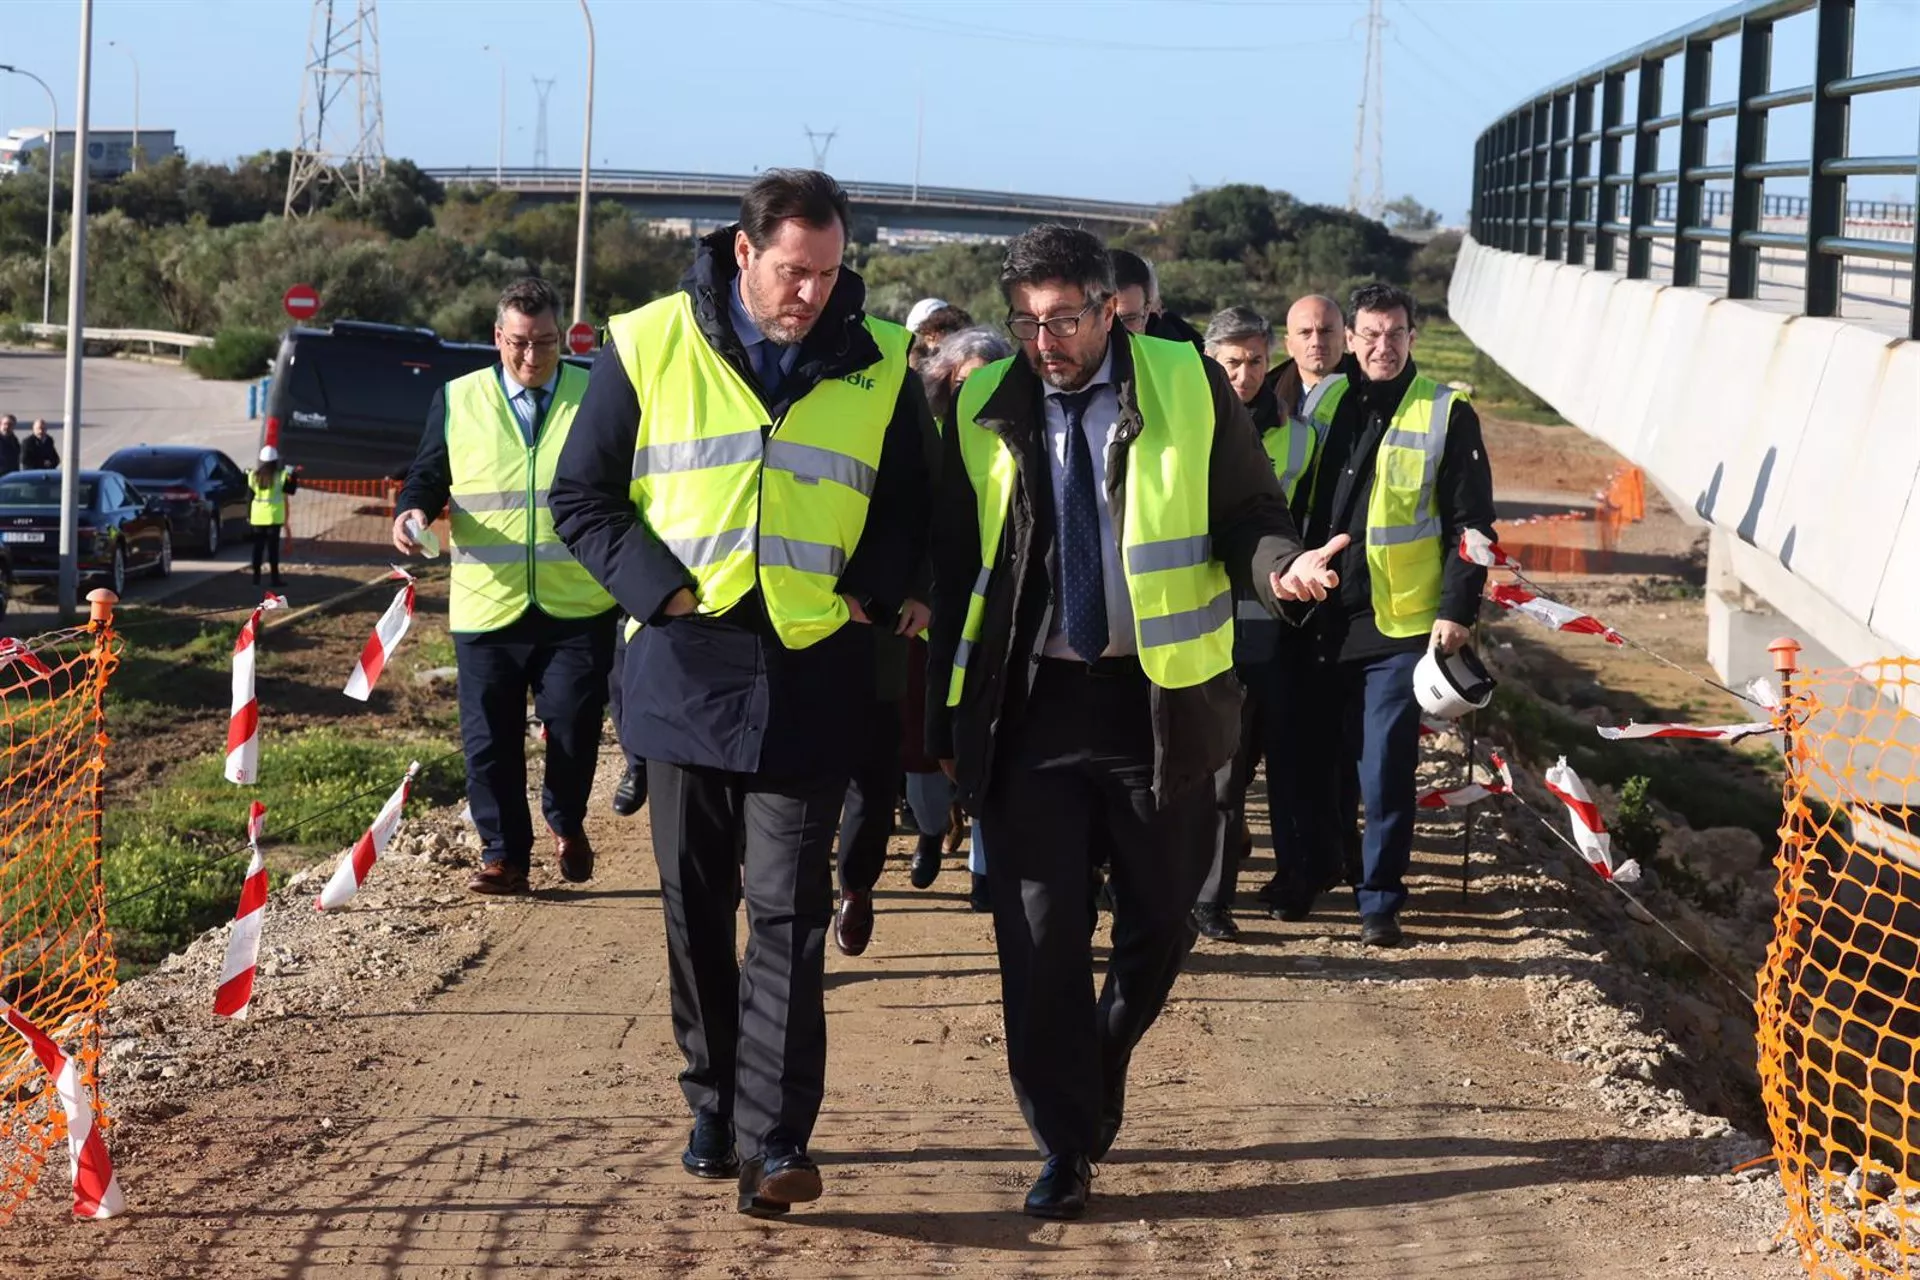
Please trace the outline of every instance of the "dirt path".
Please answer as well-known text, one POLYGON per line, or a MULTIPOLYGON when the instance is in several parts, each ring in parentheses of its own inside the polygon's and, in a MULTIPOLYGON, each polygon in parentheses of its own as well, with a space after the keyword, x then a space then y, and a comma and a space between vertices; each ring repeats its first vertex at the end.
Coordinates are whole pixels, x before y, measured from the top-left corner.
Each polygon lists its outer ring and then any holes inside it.
MULTIPOLYGON (((863 959, 830 959, 830 1097, 814 1143, 827 1175, 827 1198, 783 1223, 761 1224, 733 1213, 731 1186, 695 1183, 677 1167, 686 1121, 675 1083, 657 892, 643 823, 595 816, 603 872, 590 889, 483 907, 456 893, 458 869, 394 859, 388 884, 298 943, 362 958, 304 1006, 283 977, 290 1007, 234 1029, 180 1008, 218 957, 217 934, 156 980, 182 985, 155 1016, 129 1015, 148 1038, 209 1035, 209 1060, 175 1068, 196 1085, 134 1107, 116 1132, 133 1214, 92 1227, 64 1222, 57 1171, 0 1239, 0 1275, 50 1277, 382 1277, 404 1280, 566 1273, 615 1276, 1246 1275, 1289 1277, 1791 1276, 1798 1270, 1768 1250, 1775 1212, 1767 1197, 1738 1199, 1725 1143, 1667 1134, 1599 1108, 1585 1069, 1545 1056, 1534 980, 1571 969, 1497 877, 1461 905, 1452 831, 1429 831, 1405 951, 1362 954, 1346 903, 1303 925, 1251 923, 1240 947, 1204 944, 1136 1060, 1129 1123, 1083 1224, 1036 1224, 1015 1212, 1035 1163, 1006 1085, 989 923, 966 910, 957 868, 928 894, 906 889, 900 862, 883 883, 875 944, 863 959)), ((310 885, 287 890, 290 929, 310 885)), ((268 950, 286 934, 270 918, 268 950)))

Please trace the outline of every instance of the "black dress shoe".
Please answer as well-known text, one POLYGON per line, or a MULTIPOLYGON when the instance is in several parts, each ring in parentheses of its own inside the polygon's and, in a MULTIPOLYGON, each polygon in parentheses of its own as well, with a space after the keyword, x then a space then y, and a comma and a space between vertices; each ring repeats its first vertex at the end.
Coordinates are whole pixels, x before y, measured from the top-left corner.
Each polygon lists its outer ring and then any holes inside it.
POLYGON ((740 1169, 738 1211, 754 1217, 776 1217, 787 1213, 792 1204, 814 1201, 821 1195, 822 1183, 817 1166, 803 1151, 787 1147, 770 1149, 744 1162, 740 1169))
POLYGON ((910 882, 915 889, 928 889, 938 877, 941 863, 941 837, 922 833, 919 837, 917 846, 910 867, 910 882))
POLYGON ((1087 1157, 1056 1154, 1047 1158, 1039 1177, 1026 1197, 1023 1210, 1028 1216, 1052 1220, 1078 1219, 1085 1214, 1091 1179, 1091 1168, 1087 1157))
POLYGON ((1264 905, 1271 907, 1276 906, 1280 903, 1283 886, 1281 881, 1276 877, 1261 885, 1253 894, 1254 899, 1264 905))
POLYGON ((870 943, 874 924, 874 910, 870 894, 852 890, 843 890, 833 923, 833 936, 837 949, 847 956, 862 955, 870 943))
POLYGON ((1239 941, 1239 930, 1228 909, 1216 904, 1201 903, 1192 909, 1193 924, 1201 936, 1214 940, 1225 941, 1239 941))
POLYGON ((1364 916, 1362 922, 1361 941, 1364 946, 1388 948, 1400 946, 1403 936, 1395 916, 1390 913, 1375 913, 1364 916))
POLYGON ((683 1167, 694 1176, 706 1179, 722 1179, 735 1176, 739 1171, 740 1163, 734 1146, 729 1121, 715 1113, 703 1111, 696 1114, 694 1125, 682 1158, 683 1167))
POLYGON ((643 767, 629 764, 613 793, 611 808, 617 816, 632 816, 644 805, 647 793, 646 775, 643 767))
POLYGON ((1271 918, 1287 922, 1302 922, 1310 917, 1314 898, 1284 897, 1277 901, 1268 913, 1271 918))

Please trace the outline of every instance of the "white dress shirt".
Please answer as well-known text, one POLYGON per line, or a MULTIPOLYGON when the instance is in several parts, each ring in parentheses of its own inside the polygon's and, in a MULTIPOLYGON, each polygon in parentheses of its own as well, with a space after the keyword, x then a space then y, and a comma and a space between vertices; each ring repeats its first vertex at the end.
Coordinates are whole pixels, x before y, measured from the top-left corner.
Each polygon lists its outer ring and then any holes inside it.
MULTIPOLYGON (((1080 423, 1090 447, 1100 538, 1109 640, 1101 658, 1137 653, 1133 615, 1123 570, 1123 563, 1107 495, 1107 459, 1117 430, 1119 409, 1117 391, 1112 381, 1111 345, 1104 361, 1083 389, 1095 389, 1080 423)), ((1067 416, 1058 399, 1067 392, 1049 387, 1044 397, 1046 441, 1054 501, 1057 567, 1063 550, 1058 539, 1068 475, 1067 416)), ((1043 652, 1048 658, 1081 659, 1070 645, 1064 631, 1056 567, 1054 610, 1043 652)))

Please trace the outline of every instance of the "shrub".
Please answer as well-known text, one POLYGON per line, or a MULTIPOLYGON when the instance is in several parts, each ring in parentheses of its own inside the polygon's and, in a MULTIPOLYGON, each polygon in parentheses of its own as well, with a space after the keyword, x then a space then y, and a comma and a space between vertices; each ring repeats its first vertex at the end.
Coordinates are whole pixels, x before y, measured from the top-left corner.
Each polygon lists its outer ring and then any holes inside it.
POLYGON ((278 336, 264 329, 249 327, 233 327, 220 330, 210 345, 189 349, 186 358, 186 365, 203 378, 215 380, 247 380, 267 374, 278 349, 278 336))

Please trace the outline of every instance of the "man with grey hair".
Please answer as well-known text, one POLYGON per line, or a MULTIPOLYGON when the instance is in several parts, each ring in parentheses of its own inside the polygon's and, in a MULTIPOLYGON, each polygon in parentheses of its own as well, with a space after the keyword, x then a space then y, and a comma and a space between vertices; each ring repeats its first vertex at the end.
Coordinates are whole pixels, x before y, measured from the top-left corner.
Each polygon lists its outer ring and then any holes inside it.
POLYGON ((583 825, 597 762, 614 642, 614 600, 569 554, 556 533, 546 495, 588 381, 585 372, 560 362, 560 295, 547 281, 528 276, 509 285, 499 299, 494 339, 500 362, 449 382, 431 403, 419 451, 398 499, 391 540, 403 555, 420 550, 422 531, 450 504, 449 628, 455 643, 459 713, 471 816, 483 843, 482 868, 469 882, 470 891, 496 896, 527 893, 535 835, 527 803, 526 713, 529 694, 545 733, 542 808, 564 880, 590 880, 595 856, 583 825))

